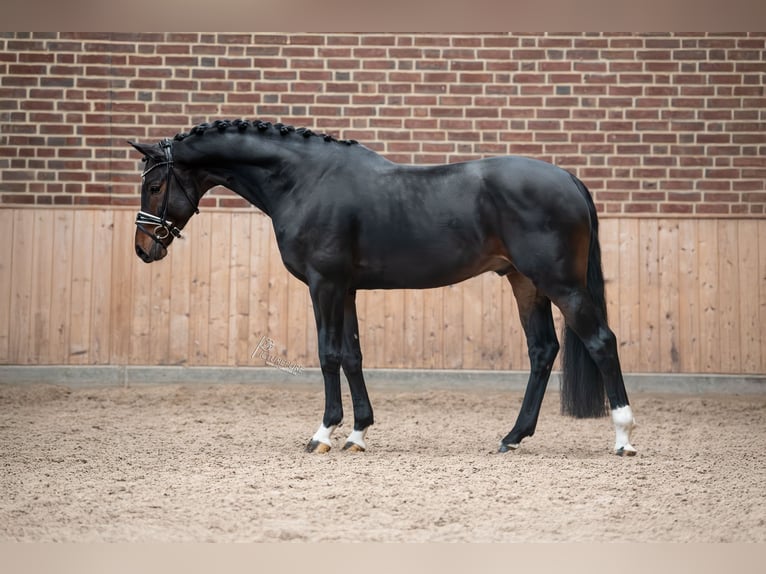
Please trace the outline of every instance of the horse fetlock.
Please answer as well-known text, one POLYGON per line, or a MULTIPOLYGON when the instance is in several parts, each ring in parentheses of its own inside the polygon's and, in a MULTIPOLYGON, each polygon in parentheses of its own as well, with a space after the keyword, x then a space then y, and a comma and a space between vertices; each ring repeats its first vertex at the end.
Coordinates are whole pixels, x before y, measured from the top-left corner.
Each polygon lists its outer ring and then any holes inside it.
POLYGON ((331 436, 338 425, 333 425, 329 427, 322 424, 309 442, 306 449, 309 452, 325 453, 332 449, 332 440, 331 436))
POLYGON ((616 455, 623 456, 634 456, 637 452, 630 442, 632 432, 636 425, 633 415, 631 407, 627 405, 611 410, 612 418, 615 428, 615 433, 616 437, 614 450, 616 455))
POLYGON ((343 449, 345 451, 347 450, 351 452, 362 452, 366 451, 367 447, 365 439, 368 428, 364 428, 363 430, 353 430, 348 437, 343 449))

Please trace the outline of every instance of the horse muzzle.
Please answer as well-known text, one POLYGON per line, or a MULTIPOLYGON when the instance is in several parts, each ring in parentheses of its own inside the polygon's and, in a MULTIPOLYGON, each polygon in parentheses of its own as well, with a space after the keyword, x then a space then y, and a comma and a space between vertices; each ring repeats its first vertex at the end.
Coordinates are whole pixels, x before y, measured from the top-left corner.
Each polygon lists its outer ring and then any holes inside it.
POLYGON ((149 263, 160 260, 167 255, 167 248, 158 242, 152 241, 148 249, 138 241, 135 242, 135 249, 136 253, 139 258, 146 263, 149 263))

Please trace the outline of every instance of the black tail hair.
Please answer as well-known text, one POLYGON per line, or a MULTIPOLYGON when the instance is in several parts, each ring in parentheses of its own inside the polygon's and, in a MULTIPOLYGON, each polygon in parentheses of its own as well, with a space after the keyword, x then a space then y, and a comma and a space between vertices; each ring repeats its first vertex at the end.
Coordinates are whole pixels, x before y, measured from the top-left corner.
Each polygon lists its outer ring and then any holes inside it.
MULTIPOLYGON (((564 329, 561 386, 560 392, 562 413, 578 418, 595 418, 605 416, 607 412, 604 381, 599 370, 582 341, 567 325, 564 329)), ((590 193, 586 186, 576 177, 572 176, 575 183, 585 198, 590 211, 591 229, 587 268, 587 288, 594 303, 603 312, 603 316, 606 321, 606 304, 600 246, 598 236, 598 220, 595 206, 590 193)))

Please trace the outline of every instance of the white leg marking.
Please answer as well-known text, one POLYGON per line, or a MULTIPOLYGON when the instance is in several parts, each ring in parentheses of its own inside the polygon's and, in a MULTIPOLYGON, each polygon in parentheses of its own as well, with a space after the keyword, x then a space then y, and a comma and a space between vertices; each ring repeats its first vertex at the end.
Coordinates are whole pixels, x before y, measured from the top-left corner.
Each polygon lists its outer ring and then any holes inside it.
POLYGON ((612 418, 616 432, 615 453, 621 455, 626 455, 630 456, 635 455, 637 451, 630 443, 630 436, 633 429, 636 426, 630 405, 611 410, 612 418))
POLYGON ((353 430, 350 434, 347 440, 347 444, 352 443, 357 445, 366 451, 365 437, 367 432, 367 428, 360 431, 358 430, 353 430))
POLYGON ((329 446, 332 446, 331 436, 333 432, 337 427, 335 426, 330 427, 326 427, 322 424, 313 436, 312 439, 314 441, 320 442, 329 446))

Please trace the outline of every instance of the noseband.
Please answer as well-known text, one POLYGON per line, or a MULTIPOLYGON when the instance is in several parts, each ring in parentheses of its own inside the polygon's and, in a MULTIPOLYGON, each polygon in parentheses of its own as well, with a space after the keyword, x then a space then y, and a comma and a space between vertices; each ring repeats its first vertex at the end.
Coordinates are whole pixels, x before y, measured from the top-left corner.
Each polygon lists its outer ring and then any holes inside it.
POLYGON ((199 213, 198 207, 173 170, 172 140, 166 139, 159 143, 165 154, 165 161, 157 162, 142 173, 142 180, 149 173, 156 168, 163 166, 167 166, 165 189, 159 216, 142 211, 138 212, 135 223, 138 230, 152 238, 156 242, 164 246, 162 242, 171 234, 178 239, 182 237, 180 229, 171 221, 167 220, 167 213, 169 202, 171 179, 175 179, 178 186, 194 209, 195 213, 199 213), (146 226, 152 226, 149 230, 146 226))

